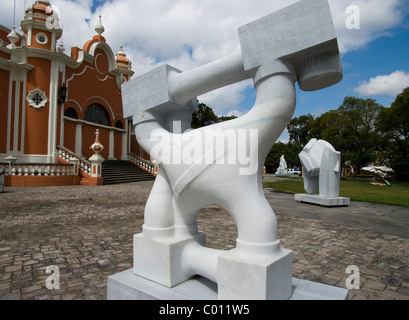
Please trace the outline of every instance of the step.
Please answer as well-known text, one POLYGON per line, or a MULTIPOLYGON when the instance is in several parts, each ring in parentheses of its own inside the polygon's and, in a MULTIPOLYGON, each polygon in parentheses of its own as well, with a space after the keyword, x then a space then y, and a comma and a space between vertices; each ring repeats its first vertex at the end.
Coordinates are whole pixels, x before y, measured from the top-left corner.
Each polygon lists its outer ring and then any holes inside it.
POLYGON ((104 180, 104 185, 120 184, 125 183, 155 180, 155 176, 150 173, 127 161, 114 161, 110 160, 108 161, 104 161, 102 165, 102 176, 104 180))

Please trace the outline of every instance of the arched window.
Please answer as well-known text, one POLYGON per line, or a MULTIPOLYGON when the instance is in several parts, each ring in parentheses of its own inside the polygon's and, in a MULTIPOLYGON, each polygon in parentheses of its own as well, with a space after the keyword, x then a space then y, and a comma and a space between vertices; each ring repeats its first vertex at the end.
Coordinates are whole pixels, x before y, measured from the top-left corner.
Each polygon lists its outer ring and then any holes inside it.
POLYGON ((75 109, 71 108, 69 108, 65 111, 64 116, 67 117, 75 119, 78 119, 78 115, 75 109))
POLYGON ((123 125, 122 121, 118 120, 115 125, 116 128, 120 129, 124 129, 123 126, 123 125))
POLYGON ((87 109, 84 116, 84 120, 86 121, 95 123, 107 126, 110 126, 110 117, 108 112, 102 105, 98 104, 91 104, 87 109))

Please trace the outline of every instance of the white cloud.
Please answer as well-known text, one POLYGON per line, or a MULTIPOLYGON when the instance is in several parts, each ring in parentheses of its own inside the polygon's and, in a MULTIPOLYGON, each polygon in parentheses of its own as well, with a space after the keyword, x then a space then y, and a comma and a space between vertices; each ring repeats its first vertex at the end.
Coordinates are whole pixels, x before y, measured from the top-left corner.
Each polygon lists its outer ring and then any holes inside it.
MULTIPOLYGON (((243 101, 245 97, 243 93, 246 89, 253 85, 251 80, 247 80, 226 87, 218 89, 198 97, 199 101, 209 106, 213 109, 216 114, 221 115, 227 115, 235 110, 239 104, 243 101)), ((234 115, 233 113, 229 115, 234 115)))
POLYGON ((284 130, 284 131, 277 141, 277 142, 281 142, 285 144, 288 144, 290 139, 289 133, 287 129, 284 130))
POLYGON ((353 90, 362 96, 383 95, 388 95, 395 96, 399 94, 407 87, 409 87, 409 74, 402 71, 396 71, 388 75, 380 75, 376 77, 372 78, 368 81, 362 81, 358 87, 353 90))

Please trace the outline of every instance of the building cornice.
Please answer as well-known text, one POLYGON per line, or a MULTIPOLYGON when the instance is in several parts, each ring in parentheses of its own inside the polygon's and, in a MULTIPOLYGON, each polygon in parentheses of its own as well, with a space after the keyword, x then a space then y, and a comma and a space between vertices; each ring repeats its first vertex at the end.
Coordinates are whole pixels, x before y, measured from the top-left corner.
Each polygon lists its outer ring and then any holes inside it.
POLYGON ((27 70, 29 71, 35 68, 35 66, 25 63, 18 63, 2 58, 0 58, 0 69, 2 69, 8 71, 19 69, 22 70, 27 70))
POLYGON ((64 120, 67 121, 84 124, 92 126, 115 131, 123 133, 127 133, 125 129, 120 129, 115 127, 102 125, 97 123, 89 122, 84 120, 71 118, 64 116, 64 120))
POLYGON ((47 28, 46 22, 29 19, 26 19, 21 21, 21 27, 26 34, 29 28, 45 31, 50 32, 56 32, 57 36, 56 39, 59 39, 61 36, 63 32, 61 28, 52 28, 54 29, 47 28))

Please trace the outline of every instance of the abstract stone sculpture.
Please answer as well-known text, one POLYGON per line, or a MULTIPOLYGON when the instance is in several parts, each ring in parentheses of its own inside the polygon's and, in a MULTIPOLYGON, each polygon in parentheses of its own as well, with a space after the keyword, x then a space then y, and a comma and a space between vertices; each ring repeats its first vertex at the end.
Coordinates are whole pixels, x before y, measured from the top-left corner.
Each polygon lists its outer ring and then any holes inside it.
POLYGON ((341 153, 335 150, 331 144, 323 140, 312 139, 304 148, 302 152, 299 155, 303 167, 304 177, 304 187, 308 195, 299 194, 294 196, 297 201, 308 202, 328 206, 338 206, 349 205, 349 199, 347 198, 339 197, 341 166, 341 153), (319 188, 319 196, 315 195, 319 188))
POLYGON ((275 176, 279 177, 280 176, 288 176, 291 174, 288 174, 287 169, 287 165, 284 154, 283 156, 282 154, 280 161, 279 167, 276 172, 275 175, 275 176))
POLYGON ((388 186, 392 185, 390 183, 387 179, 390 175, 394 174, 394 170, 390 168, 383 166, 373 166, 371 167, 367 167, 361 168, 361 171, 369 173, 374 175, 374 180, 371 184, 378 185, 384 185, 388 186))
POLYGON ((123 85, 123 100, 125 116, 133 118, 136 136, 140 144, 161 166, 145 210, 145 220, 142 233, 134 236, 134 274, 167 287, 175 287, 198 274, 218 284, 218 299, 289 299, 292 294, 292 252, 281 248, 277 235, 277 224, 275 215, 264 195, 262 185, 262 169, 268 153, 291 119, 295 109, 296 97, 294 84, 298 80, 301 89, 309 91, 319 90, 338 83, 342 78, 342 73, 337 41, 327 0, 305 0, 239 28, 241 51, 184 73, 168 65, 161 66, 123 85), (197 96, 249 78, 253 78, 257 96, 256 103, 250 112, 241 118, 195 130, 190 130, 191 116, 197 105, 197 96), (199 210, 213 203, 225 208, 235 220, 238 230, 237 247, 229 252, 205 247, 205 235, 198 233, 197 217, 199 210))

